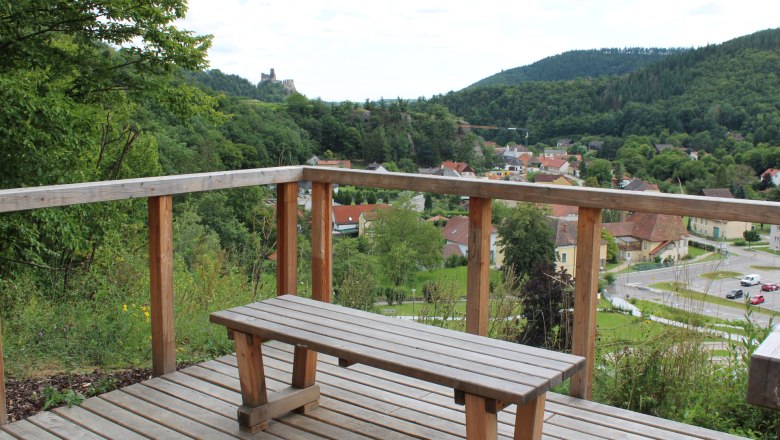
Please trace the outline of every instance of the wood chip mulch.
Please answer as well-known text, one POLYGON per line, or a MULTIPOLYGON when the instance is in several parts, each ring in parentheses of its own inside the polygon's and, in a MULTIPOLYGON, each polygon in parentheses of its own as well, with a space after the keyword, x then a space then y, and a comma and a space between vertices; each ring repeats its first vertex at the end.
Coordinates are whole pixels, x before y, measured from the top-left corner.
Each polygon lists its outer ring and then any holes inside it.
POLYGON ((6 379, 6 391, 8 418, 9 422, 21 420, 42 411, 45 403, 44 390, 48 385, 60 391, 70 389, 88 398, 103 393, 147 380, 151 378, 151 369, 140 368, 116 371, 110 373, 97 371, 89 374, 65 374, 52 376, 44 378, 15 380, 17 379, 6 379))

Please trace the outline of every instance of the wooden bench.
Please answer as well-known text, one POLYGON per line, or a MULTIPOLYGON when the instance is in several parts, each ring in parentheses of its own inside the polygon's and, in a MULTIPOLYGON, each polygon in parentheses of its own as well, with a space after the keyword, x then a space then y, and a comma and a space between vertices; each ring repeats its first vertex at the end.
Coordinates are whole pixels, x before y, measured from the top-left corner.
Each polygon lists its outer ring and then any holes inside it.
POLYGON ((453 388, 455 402, 465 405, 467 438, 497 438, 497 413, 507 405, 516 404, 515 439, 537 439, 541 437, 546 392, 584 366, 584 358, 373 314, 289 295, 279 297, 210 314, 211 322, 226 326, 235 342, 243 404, 238 411, 238 421, 242 429, 254 432, 266 428, 269 420, 292 411, 304 412, 316 408, 319 397, 319 387, 315 384, 292 386, 269 397, 266 391, 261 346, 262 341, 275 340, 294 345, 296 349, 293 364, 293 381, 304 370, 313 371, 308 350, 336 356, 341 366, 363 364, 453 388))

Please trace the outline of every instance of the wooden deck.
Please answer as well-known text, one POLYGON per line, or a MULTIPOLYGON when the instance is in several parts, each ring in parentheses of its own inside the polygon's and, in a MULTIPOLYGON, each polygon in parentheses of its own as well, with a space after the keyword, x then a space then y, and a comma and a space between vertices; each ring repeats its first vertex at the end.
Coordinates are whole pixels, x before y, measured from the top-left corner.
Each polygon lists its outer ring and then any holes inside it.
MULTIPOLYGON (((337 439, 465 438, 463 407, 454 403, 451 389, 360 365, 342 369, 334 357, 320 355, 317 378, 322 390, 321 407, 307 415, 290 414, 272 423, 268 429, 252 436, 240 431, 234 416, 241 399, 235 356, 227 356, 86 400, 80 407, 62 408, 39 414, 28 419, 0 427, 0 440, 15 438, 38 439, 77 438, 81 439, 104 438, 129 439, 154 438, 177 439, 183 438, 337 439)), ((618 409, 549 392, 545 415, 544 438, 557 439, 733 439, 737 437, 618 409)), ((271 391, 288 386, 291 374, 292 347, 273 341, 263 347, 268 384, 271 391)), ((513 406, 499 413, 499 438, 510 439, 513 432, 513 406)))

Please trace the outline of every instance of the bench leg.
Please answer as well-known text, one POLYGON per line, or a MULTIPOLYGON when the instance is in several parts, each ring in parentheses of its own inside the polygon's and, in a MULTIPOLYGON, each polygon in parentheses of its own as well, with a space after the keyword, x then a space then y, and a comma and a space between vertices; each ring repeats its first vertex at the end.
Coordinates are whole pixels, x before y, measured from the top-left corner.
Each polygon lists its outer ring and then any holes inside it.
POLYGON ((268 400, 262 357, 261 340, 255 336, 237 331, 233 331, 233 336, 239 373, 239 378, 242 397, 242 405, 238 411, 238 419, 240 427, 254 432, 264 429, 268 426, 268 420, 258 423, 249 420, 247 410, 267 404, 268 400))
MULTIPOLYGON (((291 383, 293 388, 300 389, 308 388, 315 385, 315 381, 317 360, 317 353, 302 347, 296 346, 294 350, 293 366, 292 379, 291 383)), ((317 408, 319 404, 318 400, 295 409, 296 412, 304 414, 317 408)))
MULTIPOLYGON (((488 410, 488 399, 483 397, 465 393, 466 432, 468 440, 484 440, 497 438, 497 414, 488 410)), ((496 405, 489 405, 494 408, 496 405)))
POLYGON ((517 405, 514 440, 541 440, 544 417, 544 406, 546 399, 546 393, 543 393, 527 403, 523 405, 517 405))

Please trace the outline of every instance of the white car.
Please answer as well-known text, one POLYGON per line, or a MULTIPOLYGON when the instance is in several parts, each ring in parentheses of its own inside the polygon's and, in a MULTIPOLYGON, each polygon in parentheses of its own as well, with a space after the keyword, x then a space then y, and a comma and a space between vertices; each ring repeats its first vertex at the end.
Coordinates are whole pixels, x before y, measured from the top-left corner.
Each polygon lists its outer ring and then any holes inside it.
POLYGON ((760 275, 756 274, 749 274, 744 277, 740 280, 740 284, 743 286, 751 286, 755 285, 760 284, 760 279, 761 279, 760 275))

